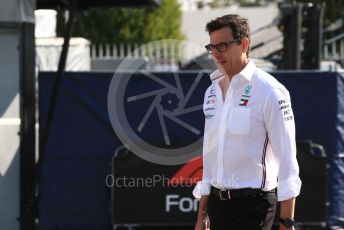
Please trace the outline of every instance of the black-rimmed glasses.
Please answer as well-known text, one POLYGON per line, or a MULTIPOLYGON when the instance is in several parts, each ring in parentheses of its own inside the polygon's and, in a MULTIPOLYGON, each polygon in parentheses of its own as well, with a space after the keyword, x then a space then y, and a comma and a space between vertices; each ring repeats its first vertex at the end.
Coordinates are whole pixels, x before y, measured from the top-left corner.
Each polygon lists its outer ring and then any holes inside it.
POLYGON ((215 49, 219 52, 226 52, 229 45, 234 43, 238 43, 239 45, 239 41, 238 39, 234 39, 234 40, 228 42, 224 42, 213 45, 211 44, 206 45, 205 47, 208 53, 213 54, 213 50, 215 49))

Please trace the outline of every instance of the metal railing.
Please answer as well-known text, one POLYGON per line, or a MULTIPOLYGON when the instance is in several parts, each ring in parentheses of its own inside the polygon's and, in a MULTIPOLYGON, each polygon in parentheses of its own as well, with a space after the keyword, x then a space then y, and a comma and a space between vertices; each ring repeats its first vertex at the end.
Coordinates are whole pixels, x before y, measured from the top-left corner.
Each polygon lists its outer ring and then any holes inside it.
POLYGON ((146 69, 157 71, 174 71, 179 69, 183 65, 193 58, 196 57, 205 52, 204 48, 192 43, 184 41, 166 39, 145 44, 138 44, 136 43, 132 44, 126 43, 118 44, 92 44, 90 50, 91 54, 91 68, 95 69, 104 68, 111 68, 115 66, 114 62, 120 63, 127 58, 133 60, 142 59, 146 61, 146 69))
POLYGON ((140 44, 136 43, 132 44, 128 43, 114 44, 91 44, 91 59, 111 59, 116 58, 123 59, 128 57, 131 58, 145 58, 151 60, 162 60, 168 58, 172 58, 178 60, 183 60, 194 57, 195 55, 199 54, 200 51, 196 48, 182 42, 174 41, 171 42, 167 40, 168 41, 158 41, 146 44, 140 44))
POLYGON ((323 51, 323 59, 328 60, 340 62, 343 64, 344 64, 344 33, 342 33, 332 38, 325 41, 324 40, 323 51))
MULTIPOLYGON (((131 44, 130 43, 124 44, 91 44, 91 59, 96 60, 116 59, 133 58, 144 58, 156 62, 166 62, 166 59, 172 58, 176 61, 184 62, 185 61, 200 55, 200 52, 184 44, 175 42, 168 42, 161 41, 157 42, 142 45, 137 43, 131 44)), ((335 61, 344 64, 344 32, 336 36, 323 42, 323 52, 322 59, 324 60, 335 61)), ((251 48, 253 50, 262 46, 264 46, 281 37, 280 35, 264 42, 256 45, 251 48)))

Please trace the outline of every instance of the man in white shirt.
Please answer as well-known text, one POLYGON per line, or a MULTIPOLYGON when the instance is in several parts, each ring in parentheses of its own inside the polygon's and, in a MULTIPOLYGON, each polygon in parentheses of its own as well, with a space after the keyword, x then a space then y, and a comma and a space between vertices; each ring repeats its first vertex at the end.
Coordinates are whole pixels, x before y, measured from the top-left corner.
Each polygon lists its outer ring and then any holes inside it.
POLYGON ((205 27, 210 36, 210 44, 206 46, 207 51, 212 54, 219 69, 211 74, 212 83, 205 93, 203 109, 205 116, 205 125, 203 155, 203 176, 202 181, 198 182, 193 192, 194 196, 200 200, 196 229, 205 229, 205 222, 209 216, 211 230, 242 230, 271 229, 276 209, 276 203, 280 201, 280 230, 289 229, 294 229, 294 216, 295 198, 300 193, 301 183, 298 175, 299 169, 296 157, 295 128, 294 120, 289 93, 285 87, 269 74, 257 68, 253 62, 248 59, 250 41, 248 20, 236 15, 225 15, 209 22, 205 27))

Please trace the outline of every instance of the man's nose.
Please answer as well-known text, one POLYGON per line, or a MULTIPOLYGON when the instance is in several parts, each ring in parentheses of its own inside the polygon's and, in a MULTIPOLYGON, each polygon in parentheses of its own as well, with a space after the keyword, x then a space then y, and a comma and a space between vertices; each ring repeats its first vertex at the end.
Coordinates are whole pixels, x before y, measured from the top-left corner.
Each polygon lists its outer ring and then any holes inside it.
POLYGON ((216 49, 213 50, 213 55, 216 59, 222 56, 222 53, 220 52, 216 49))

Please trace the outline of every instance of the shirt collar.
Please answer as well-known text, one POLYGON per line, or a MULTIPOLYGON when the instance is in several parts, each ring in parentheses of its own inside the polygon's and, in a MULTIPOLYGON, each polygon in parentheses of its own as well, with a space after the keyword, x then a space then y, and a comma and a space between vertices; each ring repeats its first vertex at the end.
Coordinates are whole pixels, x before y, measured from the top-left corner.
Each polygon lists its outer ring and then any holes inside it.
POLYGON ((210 78, 212 82, 217 80, 218 79, 219 79, 225 75, 218 69, 216 70, 212 73, 210 74, 210 78))
POLYGON ((251 81, 251 80, 256 69, 256 66, 252 60, 249 60, 249 61, 242 71, 237 75, 239 75, 243 76, 246 80, 251 81))
MULTIPOLYGON (((242 71, 236 75, 243 76, 246 80, 251 81, 253 75, 256 69, 256 66, 252 60, 249 60, 249 61, 242 71)), ((210 78, 213 82, 219 79, 225 75, 218 69, 214 71, 214 72, 210 74, 210 78)))

